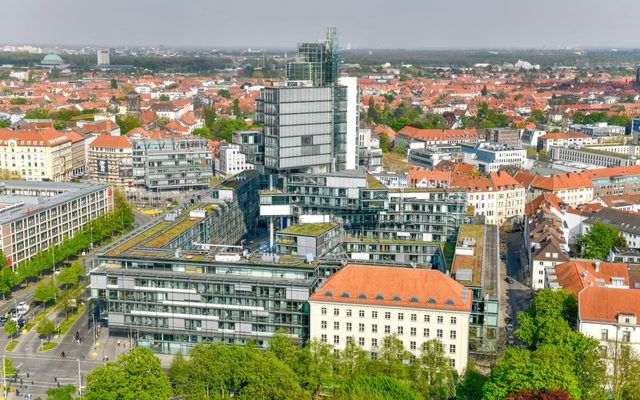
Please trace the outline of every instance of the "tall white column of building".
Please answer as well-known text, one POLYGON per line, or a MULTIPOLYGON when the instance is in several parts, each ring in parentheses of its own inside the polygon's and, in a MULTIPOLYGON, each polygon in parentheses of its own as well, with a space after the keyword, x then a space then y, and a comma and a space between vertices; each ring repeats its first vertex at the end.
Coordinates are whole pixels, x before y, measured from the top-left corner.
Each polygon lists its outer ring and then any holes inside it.
POLYGON ((358 144, 359 114, 358 110, 359 102, 359 89, 356 77, 341 77, 339 80, 339 84, 347 87, 347 115, 346 156, 346 168, 348 170, 357 168, 358 144))

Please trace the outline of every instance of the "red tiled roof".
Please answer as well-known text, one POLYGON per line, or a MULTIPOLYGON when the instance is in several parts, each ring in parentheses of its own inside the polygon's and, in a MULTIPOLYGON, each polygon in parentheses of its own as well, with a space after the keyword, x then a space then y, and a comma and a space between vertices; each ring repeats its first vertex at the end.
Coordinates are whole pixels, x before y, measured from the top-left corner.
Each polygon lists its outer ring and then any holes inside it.
POLYGON ((540 137, 540 139, 546 140, 551 139, 559 139, 580 138, 590 138, 591 136, 582 132, 548 132, 540 137))
POLYGON ((43 146, 50 147, 59 145, 63 143, 69 142, 72 140, 64 133, 62 133, 52 128, 32 131, 22 130, 15 131, 8 129, 0 129, 0 141, 5 141, 13 139, 17 139, 17 146, 43 146))
POLYGON ((595 272, 595 261, 591 260, 572 260, 555 266, 557 281, 563 288, 576 294, 585 287, 589 285, 599 286, 597 278, 604 280, 605 284, 609 285, 612 283, 611 278, 616 277, 624 278, 625 284, 629 285, 629 278, 627 264, 619 263, 599 262, 599 271, 595 272))
POLYGON ((96 137, 90 146, 92 147, 115 148, 133 148, 130 142, 126 136, 115 136, 104 134, 96 137))
POLYGON ((613 288, 609 288, 593 286, 589 286, 583 290, 578 294, 579 314, 580 321, 597 321, 616 322, 618 314, 622 313, 627 314, 634 314, 640 319, 640 290, 635 289, 613 288))
POLYGON ((470 311, 471 303, 471 291, 456 281, 437 270, 375 266, 365 265, 349 264, 332 275, 323 286, 310 297, 310 301, 325 301, 422 308, 443 309, 459 311, 470 311), (394 296, 399 296, 399 300, 394 300, 394 296), (436 300, 433 304, 429 299, 436 300))

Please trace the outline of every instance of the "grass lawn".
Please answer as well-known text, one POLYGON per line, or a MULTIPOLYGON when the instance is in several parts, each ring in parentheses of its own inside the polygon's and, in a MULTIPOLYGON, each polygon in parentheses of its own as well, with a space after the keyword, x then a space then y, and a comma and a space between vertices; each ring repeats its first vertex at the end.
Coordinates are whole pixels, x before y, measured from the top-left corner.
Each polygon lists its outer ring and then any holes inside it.
POLYGON ((404 172, 408 171, 411 167, 411 164, 406 161, 405 155, 393 152, 389 152, 387 153, 383 153, 383 164, 385 171, 404 172))
POLYGON ((6 351, 8 352, 12 352, 18 344, 20 342, 17 340, 11 340, 13 341, 9 342, 5 348, 6 351))
POLYGON ((39 351, 47 351, 52 349, 56 347, 58 343, 54 342, 45 342, 39 349, 39 351))

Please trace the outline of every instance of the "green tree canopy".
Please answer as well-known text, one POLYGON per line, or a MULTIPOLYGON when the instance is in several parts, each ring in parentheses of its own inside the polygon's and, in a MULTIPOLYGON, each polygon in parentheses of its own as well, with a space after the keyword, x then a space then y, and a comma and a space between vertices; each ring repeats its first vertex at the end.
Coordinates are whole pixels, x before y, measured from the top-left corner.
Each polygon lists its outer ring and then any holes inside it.
POLYGON ((606 260, 610 250, 615 246, 618 247, 626 247, 627 245, 626 241, 619 231, 615 227, 599 222, 595 222, 587 233, 579 240, 580 253, 581 257, 592 259, 606 260))
POLYGON ((14 321, 8 320, 5 324, 3 328, 4 332, 7 334, 10 339, 13 339, 13 337, 18 331, 18 329, 14 321))
POLYGON ((60 387, 47 389, 46 393, 47 395, 47 400, 72 400, 73 396, 76 392, 76 387, 70 384, 60 387))
POLYGON ((382 375, 376 375, 374 376, 364 376, 350 382, 343 388, 339 390, 336 398, 339 400, 356 400, 360 399, 373 400, 420 400, 422 397, 406 385, 396 379, 382 375))
POLYGON ((109 362, 105 365, 97 367, 87 375, 87 386, 83 398, 91 400, 167 400, 172 394, 170 381, 163 371, 159 360, 150 349, 142 348, 135 348, 126 353, 121 354, 116 362, 109 362))
POLYGON ((35 289, 33 295, 34 299, 46 304, 55 298, 61 290, 54 283, 53 279, 49 279, 49 280, 46 284, 43 278, 39 283, 35 289))
POLYGON ((55 323, 51 320, 45 317, 45 318, 41 320, 38 324, 36 328, 36 331, 39 335, 47 337, 47 341, 51 341, 50 340, 51 335, 55 332, 56 328, 55 323))
POLYGON ((126 115, 124 118, 116 117, 116 122, 119 126, 123 135, 133 129, 141 126, 141 121, 133 115, 126 115))
POLYGON ((420 355, 415 359, 410 371, 413 387, 425 398, 446 400, 453 396, 457 374, 455 370, 450 366, 449 361, 445 354, 444 346, 440 340, 432 339, 423 343, 420 355))

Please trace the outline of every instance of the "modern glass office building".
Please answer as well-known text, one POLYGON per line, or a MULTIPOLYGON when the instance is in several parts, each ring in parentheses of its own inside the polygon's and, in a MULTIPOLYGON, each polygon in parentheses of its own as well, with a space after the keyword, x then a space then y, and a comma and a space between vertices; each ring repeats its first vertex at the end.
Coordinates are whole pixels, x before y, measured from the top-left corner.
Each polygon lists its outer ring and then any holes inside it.
POLYGON ((298 44, 298 53, 294 60, 288 62, 286 66, 287 80, 294 82, 310 82, 314 86, 329 86, 337 83, 339 76, 339 66, 341 58, 341 53, 338 34, 335 28, 329 28, 325 40, 314 42, 306 42, 298 44))
POLYGON ((143 186, 152 191, 171 190, 182 190, 192 188, 202 188, 207 187, 213 175, 213 169, 212 152, 206 139, 198 137, 186 136, 182 137, 144 138, 132 139, 133 151, 133 179, 134 185, 143 186))

